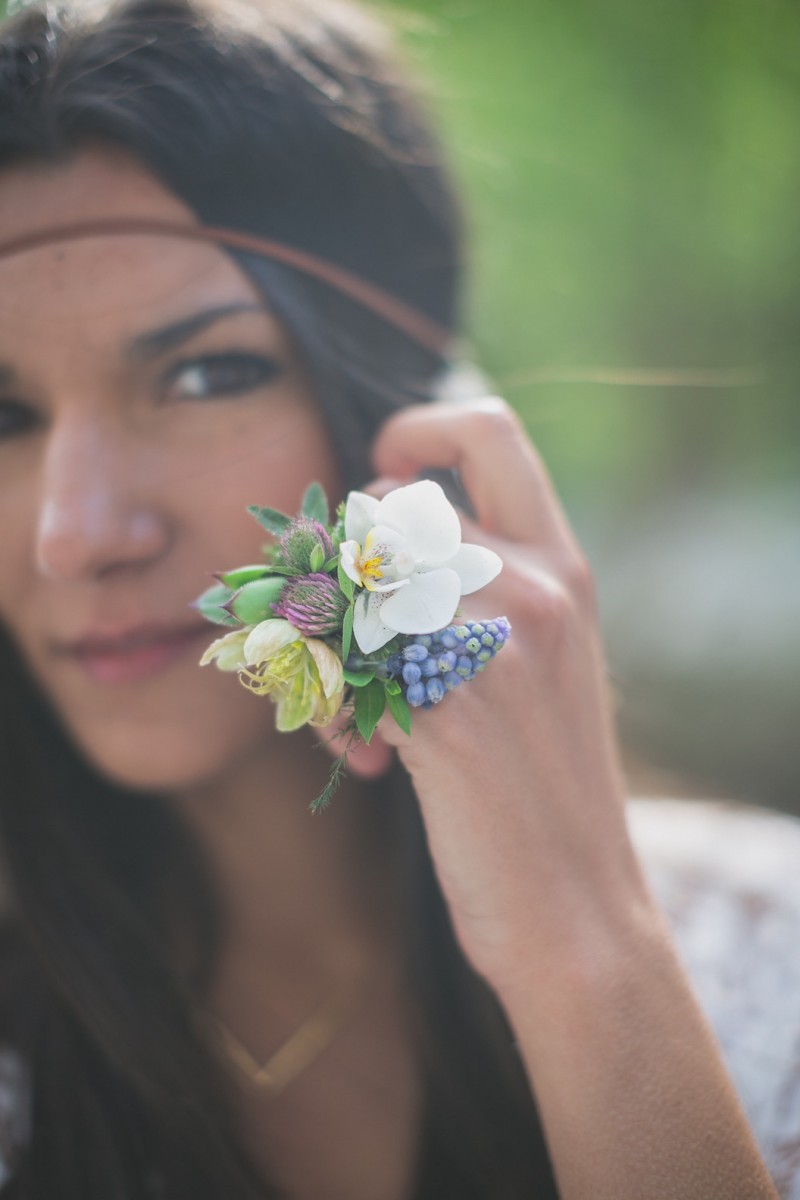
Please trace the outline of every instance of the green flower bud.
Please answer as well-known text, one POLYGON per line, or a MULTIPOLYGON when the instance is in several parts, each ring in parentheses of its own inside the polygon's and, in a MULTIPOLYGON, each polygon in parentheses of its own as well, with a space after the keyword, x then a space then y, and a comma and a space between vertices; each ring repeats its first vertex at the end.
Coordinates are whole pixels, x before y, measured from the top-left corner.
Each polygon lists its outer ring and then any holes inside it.
POLYGON ((228 604, 228 609, 234 616, 247 625, 255 625, 261 621, 276 616, 271 605, 278 601, 285 583, 285 578, 276 576, 267 577, 246 583, 233 595, 228 604))
POLYGON ((204 617, 213 623, 221 625, 234 626, 239 624, 238 619, 227 610, 227 606, 233 597, 233 593, 230 588, 219 582, 209 588, 193 602, 192 607, 204 617))
POLYGON ((218 573, 217 577, 221 583, 233 590, 240 588, 247 583, 261 578, 269 573, 269 566, 265 563, 247 565, 224 572, 218 573))

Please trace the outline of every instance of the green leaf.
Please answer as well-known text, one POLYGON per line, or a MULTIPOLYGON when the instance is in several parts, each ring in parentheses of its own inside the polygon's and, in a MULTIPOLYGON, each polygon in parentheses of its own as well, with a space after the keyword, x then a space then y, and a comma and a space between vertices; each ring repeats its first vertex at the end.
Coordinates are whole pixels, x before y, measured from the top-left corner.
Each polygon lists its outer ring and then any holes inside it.
POLYGON ((269 566, 265 563, 239 567, 228 571, 219 573, 219 580, 228 587, 235 590, 247 583, 261 578, 269 572, 269 566))
POLYGON ((279 538, 290 523, 291 518, 271 508, 252 505, 246 509, 263 527, 279 538))
POLYGON ((344 615, 342 631, 342 661, 346 662, 350 652, 351 645, 354 614, 354 608, 352 603, 344 615))
POLYGON ((401 685, 394 679, 386 680, 385 689, 388 695, 397 695, 402 693, 401 685))
POLYGON ((344 751, 335 759, 330 771, 328 781, 320 794, 310 803, 310 811, 314 814, 325 810, 329 805, 342 780, 346 774, 348 756, 352 741, 352 736, 348 741, 344 751))
POLYGON ((366 686, 375 678, 375 674, 374 670, 360 671, 343 668, 343 675, 346 682, 357 688, 366 686))
POLYGON ((345 502, 341 502, 336 511, 336 518, 330 530, 331 539, 334 549, 338 549, 341 542, 345 540, 345 526, 344 522, 345 502))
POLYGON ((324 564, 324 551, 322 546, 318 543, 312 549, 309 559, 310 568, 312 572, 319 572, 322 568, 324 564))
POLYGON ((353 603, 355 591, 355 582, 346 574, 340 561, 337 568, 338 581, 341 590, 351 604, 353 603))
POLYGON ((315 520, 327 527, 329 523, 329 508, 326 495, 321 485, 317 482, 313 482, 307 489, 303 497, 301 508, 302 516, 315 520))
POLYGON ((271 605, 277 601, 285 584, 284 577, 266 576, 243 585, 235 594, 230 602, 230 610, 245 624, 255 624, 263 620, 275 617, 271 605))
POLYGON ((354 696, 354 714, 356 726, 364 742, 368 744, 384 711, 386 703, 386 695, 383 683, 374 678, 369 684, 356 690, 354 696))
POLYGON ((209 588, 204 592, 193 602, 192 607, 208 620, 219 625, 239 627, 240 621, 223 607, 229 602, 233 595, 232 591, 222 583, 218 583, 209 588))
POLYGON ((330 573, 337 568, 338 561, 338 557, 334 556, 334 557, 328 559, 324 564, 322 569, 326 572, 330 573))
POLYGON ((411 732, 411 714, 409 706, 399 687, 397 692, 389 692, 387 686, 387 692, 386 697, 389 710, 394 719, 400 728, 409 736, 411 732))

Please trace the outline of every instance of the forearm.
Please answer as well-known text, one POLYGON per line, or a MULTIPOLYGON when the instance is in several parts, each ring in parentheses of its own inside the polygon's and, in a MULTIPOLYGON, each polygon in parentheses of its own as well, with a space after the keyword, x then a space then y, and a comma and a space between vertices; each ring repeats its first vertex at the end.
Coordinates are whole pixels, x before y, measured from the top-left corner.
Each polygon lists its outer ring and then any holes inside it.
POLYGON ((558 953, 527 987, 522 978, 503 999, 533 1085, 563 1200, 773 1200, 777 1198, 710 1030, 695 1001, 659 913, 637 919, 635 932, 581 941, 586 950, 558 953))

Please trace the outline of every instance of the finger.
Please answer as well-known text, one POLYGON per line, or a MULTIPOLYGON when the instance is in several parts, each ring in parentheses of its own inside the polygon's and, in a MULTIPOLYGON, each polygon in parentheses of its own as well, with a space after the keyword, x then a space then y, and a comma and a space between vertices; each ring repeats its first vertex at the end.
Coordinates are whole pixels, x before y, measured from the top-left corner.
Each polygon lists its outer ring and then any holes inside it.
POLYGON ((349 729, 349 713, 341 710, 326 727, 313 729, 314 734, 332 758, 338 758, 343 752, 347 751, 347 771, 350 776, 368 779, 378 778, 387 772, 393 761, 393 748, 376 732, 368 745, 359 738, 354 739, 349 729))
MULTIPOLYGON (((499 555, 504 567, 495 579, 475 593, 463 596, 460 606, 463 612, 480 617, 490 611, 503 612, 508 608, 509 618, 518 607, 527 610, 534 595, 541 590, 548 596, 561 589, 588 615, 597 616, 597 597, 593 571, 581 548, 572 536, 558 547, 559 552, 555 554, 552 548, 533 543, 524 546, 487 532, 463 513, 460 517, 463 541, 485 545, 499 555)), ((545 598, 545 608, 550 606, 545 598)))
POLYGON ((456 406, 411 406, 391 416, 380 429, 372 452, 376 470, 384 475, 410 479, 427 466, 458 470, 482 528, 517 542, 533 542, 556 553, 575 546, 575 541, 546 469, 512 409, 496 396, 456 406))

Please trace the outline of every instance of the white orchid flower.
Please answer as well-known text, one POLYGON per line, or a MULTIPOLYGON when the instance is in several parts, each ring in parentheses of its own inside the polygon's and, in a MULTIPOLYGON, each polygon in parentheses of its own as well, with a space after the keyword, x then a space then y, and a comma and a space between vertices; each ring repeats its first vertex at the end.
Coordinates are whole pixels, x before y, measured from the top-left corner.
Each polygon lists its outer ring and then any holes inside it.
POLYGON ((340 566, 361 590, 355 600, 353 635, 363 654, 375 652, 398 634, 423 634, 437 631, 452 622, 461 596, 474 592, 492 580, 503 566, 500 557, 480 544, 462 543, 459 517, 437 482, 422 480, 391 491, 380 501, 366 494, 353 491, 348 496, 345 513, 345 539, 340 546, 340 566))

